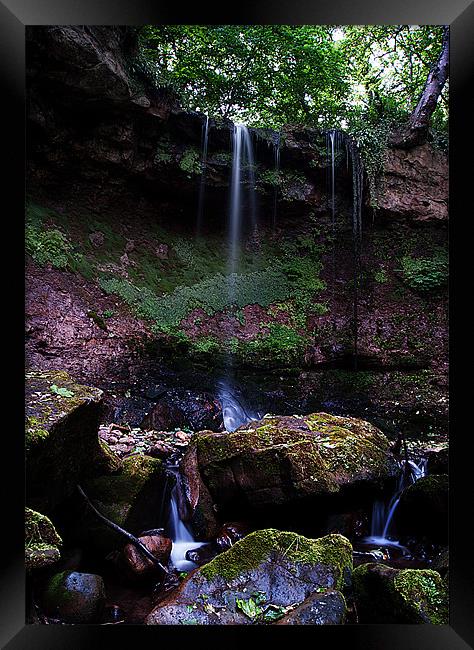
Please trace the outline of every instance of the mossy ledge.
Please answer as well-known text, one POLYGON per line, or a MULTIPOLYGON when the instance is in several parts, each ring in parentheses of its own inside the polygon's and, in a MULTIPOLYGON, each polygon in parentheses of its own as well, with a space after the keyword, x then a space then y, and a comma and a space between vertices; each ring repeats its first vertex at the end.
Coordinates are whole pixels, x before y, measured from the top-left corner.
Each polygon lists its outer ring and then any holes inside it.
POLYGON ((223 554, 219 555, 200 569, 201 575, 208 580, 218 577, 222 578, 226 581, 231 581, 243 573, 255 569, 273 554, 280 554, 295 563, 310 565, 323 564, 336 568, 337 575, 334 589, 343 589, 346 570, 352 570, 352 546, 346 538, 337 534, 333 534, 317 539, 310 539, 292 532, 279 531, 275 529, 266 529, 253 532, 238 542, 223 554))
POLYGON ((39 568, 52 564, 60 559, 60 548, 62 545, 62 540, 50 519, 42 514, 29 508, 25 508, 25 565, 28 570, 39 568))

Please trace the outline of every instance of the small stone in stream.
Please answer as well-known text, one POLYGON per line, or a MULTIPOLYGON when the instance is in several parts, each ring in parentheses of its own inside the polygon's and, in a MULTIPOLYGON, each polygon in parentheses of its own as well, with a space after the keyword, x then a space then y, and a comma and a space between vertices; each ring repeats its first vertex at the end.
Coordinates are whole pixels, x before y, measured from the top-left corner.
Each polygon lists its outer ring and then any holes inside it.
POLYGON ((223 550, 229 548, 237 541, 245 536, 249 531, 245 524, 237 522, 224 523, 219 531, 216 540, 217 545, 223 550))
MULTIPOLYGON (((145 556, 134 544, 127 544, 122 551, 127 572, 131 577, 140 578, 155 576, 160 573, 160 568, 153 564, 151 560, 145 556)), ((172 543, 170 539, 161 535, 139 537, 139 539, 144 545, 157 559, 162 564, 166 566, 170 556, 172 547, 172 543)))
POLYGON ((184 442, 188 442, 191 436, 188 434, 182 431, 178 431, 175 433, 175 437, 179 439, 180 441, 184 442))
POLYGON ((109 444, 112 445, 117 443, 118 441, 118 439, 114 436, 109 436, 108 439, 109 444))
POLYGON ((42 603, 45 613, 49 616, 57 618, 66 623, 94 623, 100 621, 105 605, 105 589, 102 577, 92 574, 65 571, 54 575, 49 581, 42 598, 42 603))
POLYGON ((208 563, 222 551, 217 545, 213 544, 207 544, 196 549, 188 550, 186 554, 186 559, 194 563, 199 566, 201 566, 208 563))

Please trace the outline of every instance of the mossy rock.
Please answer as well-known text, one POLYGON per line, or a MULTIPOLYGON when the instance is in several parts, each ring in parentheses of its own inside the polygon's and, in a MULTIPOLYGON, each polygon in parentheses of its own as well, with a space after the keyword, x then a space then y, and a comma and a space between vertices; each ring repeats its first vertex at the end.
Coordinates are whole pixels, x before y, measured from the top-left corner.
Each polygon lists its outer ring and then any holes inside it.
POLYGON ((406 569, 400 570, 391 568, 382 564, 370 563, 357 567, 353 573, 353 582, 354 596, 360 623, 417 623, 448 624, 449 618, 447 586, 438 572, 431 570, 406 569))
POLYGON ((254 421, 232 433, 218 433, 202 432, 193 437, 190 449, 196 448, 200 473, 215 502, 224 507, 235 500, 244 500, 253 507, 285 504, 303 497, 329 495, 364 485, 380 484, 398 473, 398 465, 390 450, 390 442, 378 429, 369 423, 355 418, 341 417, 323 413, 315 413, 305 416, 267 416, 259 421, 254 421))
POLYGON ((99 575, 65 571, 51 577, 41 598, 41 603, 45 611, 49 616, 60 619, 64 623, 78 624, 83 623, 99 623, 104 610, 106 599, 104 581, 99 575))
POLYGON ((151 612, 146 624, 186 624, 187 619, 194 618, 200 624, 247 624, 253 622, 242 610, 242 603, 257 594, 261 603, 284 608, 304 601, 313 593, 344 589, 349 585, 352 566, 352 547, 347 539, 339 535, 331 535, 318 539, 310 539, 292 532, 283 532, 272 528, 253 532, 239 541, 230 548, 207 564, 192 572, 170 596, 151 612))
MULTIPOLYGON (((113 475, 95 478, 85 483, 83 488, 88 497, 102 514, 132 534, 138 535, 141 531, 157 527, 161 523, 158 519, 160 510, 165 477, 161 460, 137 454, 123 460, 120 472, 113 475)), ((91 512, 83 509, 83 517, 80 521, 78 535, 83 544, 105 553, 116 547, 123 546, 126 540, 122 536, 106 526, 91 512)))
POLYGON ((447 475, 429 475, 418 480, 403 491, 395 515, 394 523, 400 534, 411 536, 424 536, 439 542, 447 542, 448 533, 449 484, 447 475))
POLYGON ((102 391, 97 388, 82 385, 75 382, 68 373, 61 371, 31 371, 26 374, 26 498, 27 504, 48 514, 62 501, 73 493, 76 484, 81 482, 86 478, 102 472, 117 469, 117 462, 110 457, 104 457, 104 450, 99 441, 98 430, 103 407, 102 391))
POLYGON ((44 515, 28 508, 25 508, 25 565, 27 570, 42 568, 56 562, 60 559, 60 548, 62 544, 62 540, 50 519, 44 515))

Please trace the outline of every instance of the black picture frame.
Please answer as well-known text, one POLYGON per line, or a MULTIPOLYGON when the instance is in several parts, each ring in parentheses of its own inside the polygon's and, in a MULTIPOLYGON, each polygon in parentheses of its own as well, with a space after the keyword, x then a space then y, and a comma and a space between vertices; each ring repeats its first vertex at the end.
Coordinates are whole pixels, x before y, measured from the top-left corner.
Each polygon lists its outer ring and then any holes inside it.
MULTIPOLYGON (((23 279, 24 171, 24 80, 25 74, 24 33, 26 25, 79 24, 224 24, 228 23, 371 24, 449 24, 451 29, 450 100, 451 125, 450 132, 451 151, 461 151, 465 145, 464 139, 470 128, 470 86, 474 78, 474 4, 468 0, 435 1, 431 0, 344 0, 338 1, 287 0, 276 3, 266 0, 248 8, 244 2, 235 7, 229 6, 218 13, 200 3, 184 11, 182 4, 148 0, 0 0, 0 69, 3 91, 4 127, 4 205, 9 198, 10 206, 2 219, 4 253, 13 252, 11 263, 4 261, 5 299, 8 309, 8 345, 15 353, 14 368, 7 367, 8 390, 2 395, 13 418, 7 429, 10 433, 2 443, 3 461, 11 470, 11 475, 1 472, 5 485, 2 502, 2 541, 7 542, 2 557, 2 573, 0 579, 0 642, 8 650, 24 648, 92 648, 124 641, 134 645, 145 642, 164 643, 192 633, 194 643, 216 635, 221 644, 231 633, 237 642, 251 635, 253 642, 264 641, 276 628, 246 626, 230 629, 175 628, 171 629, 128 626, 53 626, 25 625, 24 516, 23 377, 21 358, 23 346, 23 279)), ((322 626, 311 629, 312 643, 346 645, 351 648, 386 650, 462 650, 473 646, 474 635, 474 608, 472 583, 465 569, 465 558, 472 558, 470 517, 462 517, 460 501, 469 460, 455 441, 451 440, 450 469, 450 625, 392 625, 322 626)), ((458 190, 467 174, 459 157, 450 154, 450 216, 464 216, 467 209, 458 190)), ((301 633, 301 627, 291 627, 295 632, 279 632, 280 638, 301 633)), ((453 330, 451 326, 451 365, 453 352, 453 330)), ((453 231, 450 227, 450 247, 452 252, 453 231)))

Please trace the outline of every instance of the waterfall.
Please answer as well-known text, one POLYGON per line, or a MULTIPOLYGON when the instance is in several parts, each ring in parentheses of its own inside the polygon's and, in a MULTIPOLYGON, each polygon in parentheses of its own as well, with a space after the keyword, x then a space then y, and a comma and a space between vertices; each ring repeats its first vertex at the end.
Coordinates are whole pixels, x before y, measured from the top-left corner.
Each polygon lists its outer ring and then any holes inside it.
POLYGON ((275 179, 273 201, 273 214, 272 221, 273 229, 275 229, 277 220, 278 199, 279 189, 280 155, 281 132, 278 133, 274 142, 274 163, 275 179))
MULTIPOLYGON (((236 303, 236 281, 240 258, 241 243, 245 225, 250 226, 251 234, 255 234, 256 224, 255 169, 252 141, 248 128, 240 124, 235 124, 233 131, 233 147, 228 234, 228 265, 229 287, 228 302, 231 307, 236 303), (244 208, 248 205, 249 219, 244 220, 244 208), (243 186, 246 179, 248 187, 243 186)), ((225 430, 231 431, 251 420, 253 416, 248 413, 236 397, 237 392, 233 385, 233 377, 232 358, 230 352, 227 356, 226 369, 226 375, 219 383, 219 398, 222 405, 225 430)))
POLYGON ((202 141, 201 172, 199 191, 196 230, 198 237, 201 233, 204 201, 207 164, 208 138, 209 130, 209 118, 207 115, 204 124, 203 122, 202 141))
POLYGON ((349 144, 350 154, 352 166, 353 192, 352 226, 353 238, 354 273, 353 308, 354 355, 354 369, 357 370, 358 362, 358 307, 360 276, 361 255, 362 233, 362 215, 363 181, 363 166, 358 147, 354 140, 351 140, 349 144))
POLYGON ((204 542, 196 541, 191 531, 182 520, 180 514, 180 503, 182 498, 181 491, 181 482, 178 465, 170 465, 167 471, 175 477, 175 483, 171 492, 169 516, 167 526, 167 533, 172 541, 171 562, 174 567, 181 571, 188 571, 196 568, 196 564, 186 559, 186 555, 188 551, 204 546, 204 542))
POLYGON ((407 466, 406 461, 402 461, 402 468, 395 492, 388 504, 381 500, 376 501, 373 507, 371 529, 371 536, 364 540, 381 545, 399 545, 397 542, 388 538, 394 514, 399 503, 401 495, 404 489, 415 482, 421 477, 426 476, 427 470, 427 459, 422 459, 418 465, 414 461, 409 461, 407 466))

